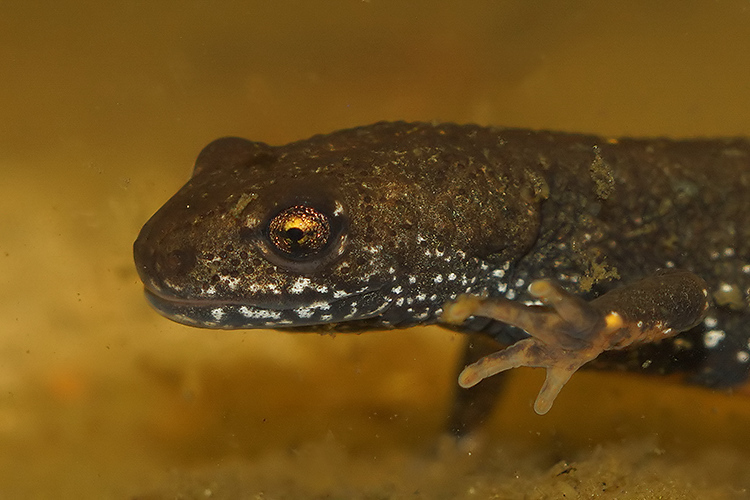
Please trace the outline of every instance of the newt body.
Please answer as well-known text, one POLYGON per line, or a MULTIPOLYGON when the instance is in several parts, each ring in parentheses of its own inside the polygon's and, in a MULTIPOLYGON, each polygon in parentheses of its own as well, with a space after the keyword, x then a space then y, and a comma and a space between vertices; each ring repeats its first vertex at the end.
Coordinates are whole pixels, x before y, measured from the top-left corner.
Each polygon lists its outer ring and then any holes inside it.
MULTIPOLYGON (((151 304, 162 314, 180 323, 207 328, 303 328, 326 331, 359 331, 439 323, 445 305, 464 293, 549 312, 551 305, 528 289, 537 280, 548 279, 585 301, 606 297, 615 289, 670 269, 685 270, 689 280, 644 294, 632 286, 622 300, 628 325, 639 325, 641 338, 596 357, 591 366, 663 372, 684 371, 696 382, 715 387, 735 385, 746 380, 750 365, 750 142, 744 139, 606 139, 597 136, 464 125, 385 122, 315 137, 278 147, 236 138, 217 139, 199 154, 192 179, 150 219, 135 243, 135 261, 151 304), (684 302, 654 306, 663 292, 683 292, 684 302)), ((487 334, 506 346, 529 338, 528 333, 502 316, 493 318, 470 314, 456 329, 487 334)))

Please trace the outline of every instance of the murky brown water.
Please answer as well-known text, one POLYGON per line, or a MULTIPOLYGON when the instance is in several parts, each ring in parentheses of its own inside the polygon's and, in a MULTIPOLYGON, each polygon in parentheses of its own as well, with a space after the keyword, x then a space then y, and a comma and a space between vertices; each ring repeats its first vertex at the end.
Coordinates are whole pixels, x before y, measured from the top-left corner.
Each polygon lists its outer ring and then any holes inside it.
POLYGON ((539 417, 530 408, 543 374, 524 369, 514 375, 499 411, 475 447, 457 448, 440 436, 462 338, 436 328, 331 338, 271 332, 210 332, 174 325, 148 309, 132 263, 131 245, 141 225, 187 178, 196 153, 212 138, 232 134, 277 144, 336 129, 386 119, 440 120, 635 135, 750 135, 750 4, 745 1, 695 2, 560 2, 327 0, 248 2, 57 2, 41 7, 31 2, 4 2, 0 30, 0 498, 532 498, 742 498, 750 495, 750 398, 682 386, 663 379, 595 373, 576 374, 547 416, 539 417))

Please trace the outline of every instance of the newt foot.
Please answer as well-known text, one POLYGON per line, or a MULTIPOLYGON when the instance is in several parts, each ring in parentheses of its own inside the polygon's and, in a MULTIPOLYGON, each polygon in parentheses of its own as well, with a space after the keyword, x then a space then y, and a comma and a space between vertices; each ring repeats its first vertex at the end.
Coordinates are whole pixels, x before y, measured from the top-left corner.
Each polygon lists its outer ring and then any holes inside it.
POLYGON ((466 367, 459 376, 459 384, 466 389, 488 377, 516 367, 541 367, 546 369, 546 379, 535 401, 534 409, 540 416, 548 412, 560 391, 576 370, 606 350, 623 348, 635 342, 649 342, 671 336, 694 325, 702 319, 708 305, 705 293, 705 282, 691 273, 670 270, 608 293, 589 303, 566 291, 556 283, 548 280, 538 280, 531 283, 528 291, 543 302, 544 306, 527 306, 502 298, 482 299, 476 296, 462 295, 454 302, 445 305, 442 319, 445 323, 460 324, 471 315, 489 317, 523 329, 531 336, 503 350, 489 355, 466 367))

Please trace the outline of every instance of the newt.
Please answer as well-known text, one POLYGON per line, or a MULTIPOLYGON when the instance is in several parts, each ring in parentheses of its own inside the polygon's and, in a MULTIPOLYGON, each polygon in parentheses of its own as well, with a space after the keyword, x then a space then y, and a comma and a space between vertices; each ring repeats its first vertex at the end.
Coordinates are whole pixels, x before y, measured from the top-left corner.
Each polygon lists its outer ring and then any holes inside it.
POLYGON ((750 362, 750 143, 744 138, 670 139, 607 138, 591 135, 471 125, 383 122, 276 146, 233 137, 214 140, 198 154, 191 179, 145 224, 133 247, 136 266, 151 306, 169 319, 195 327, 229 329, 265 328, 327 332, 359 332, 439 323, 469 334, 491 336, 499 345, 497 351, 465 367, 458 381, 467 388, 496 373, 521 366, 544 367, 548 376, 534 406, 540 415, 547 412, 566 381, 581 366, 658 373, 682 373, 687 381, 715 388, 732 387, 747 381, 750 362))

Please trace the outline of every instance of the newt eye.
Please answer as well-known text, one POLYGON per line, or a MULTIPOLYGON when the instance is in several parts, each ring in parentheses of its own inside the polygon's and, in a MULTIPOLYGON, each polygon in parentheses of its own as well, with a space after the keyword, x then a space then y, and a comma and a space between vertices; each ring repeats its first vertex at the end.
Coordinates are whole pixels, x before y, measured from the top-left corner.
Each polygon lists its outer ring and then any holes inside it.
POLYGON ((301 205, 297 205, 286 209, 279 213, 270 220, 268 228, 268 235, 275 250, 286 257, 294 259, 304 259, 316 254, 325 248, 330 239, 331 231, 329 219, 325 214, 312 207, 301 205))

